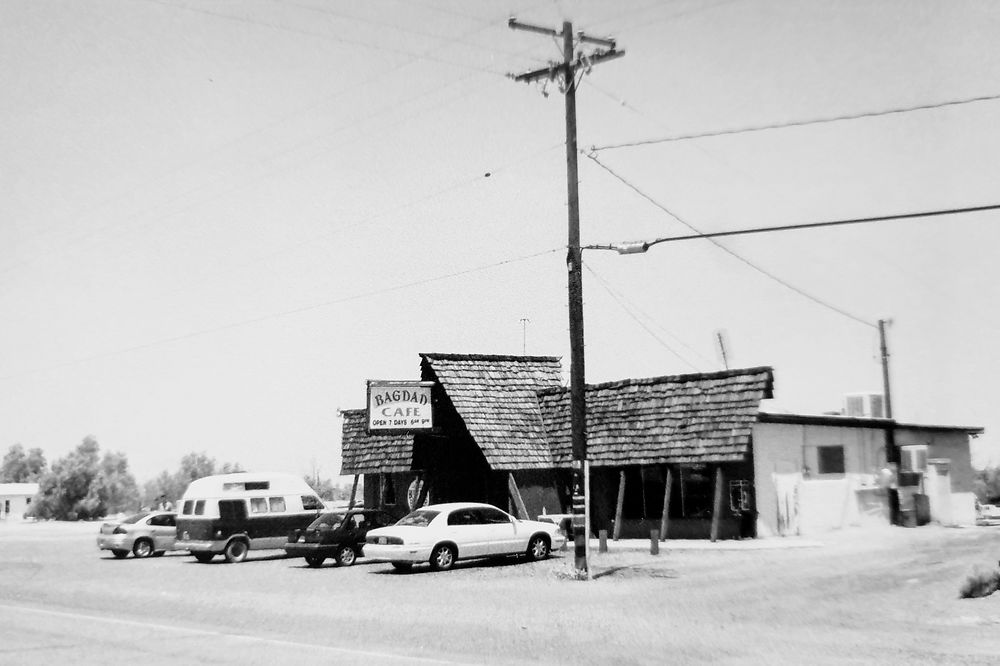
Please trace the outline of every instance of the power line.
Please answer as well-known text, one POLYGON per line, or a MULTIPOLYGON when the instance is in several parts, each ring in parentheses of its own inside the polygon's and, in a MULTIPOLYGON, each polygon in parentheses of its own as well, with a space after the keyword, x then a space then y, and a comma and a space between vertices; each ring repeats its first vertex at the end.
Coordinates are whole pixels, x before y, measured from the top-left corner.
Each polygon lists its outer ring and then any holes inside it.
POLYGON ((970 207, 944 209, 839 220, 741 229, 717 232, 699 233, 681 236, 663 237, 648 241, 639 241, 625 244, 593 245, 584 247, 584 249, 602 249, 622 251, 629 248, 633 252, 646 250, 653 245, 669 242, 758 234, 773 232, 801 230, 870 223, 973 213, 1000 210, 1000 203, 970 207))
MULTIPOLYGON (((691 368, 696 372, 701 372, 701 369, 690 362, 646 325, 637 315, 629 305, 625 297, 613 290, 607 281, 595 272, 590 265, 584 262, 584 266, 588 271, 629 316, 664 348, 681 361, 691 368)), ((692 348, 681 341, 675 335, 668 333, 669 335, 692 351, 695 351, 692 348)), ((643 314, 648 318, 650 316, 643 314)))
MULTIPOLYGON (((819 298, 788 282, 759 266, 712 238, 707 238, 711 243, 754 270, 813 302, 865 326, 875 328, 876 324, 863 319, 819 298)), ((700 230, 677 215, 604 164, 592 153, 586 155, 595 163, 640 196, 697 234, 704 235, 700 230)))
POLYGON ((592 152, 697 139, 756 132, 802 126, 868 118, 955 106, 1000 99, 1000 93, 926 104, 834 116, 771 124, 747 126, 743 127, 675 135, 666 137, 591 147, 592 152))
POLYGON ((331 306, 364 299, 462 276, 563 251, 561 247, 503 260, 480 266, 369 291, 251 318, 245 319, 214 327, 195 331, 69 361, 5 376, 0 376, 0 381, 8 380, 41 372, 49 371, 173 343, 205 335, 252 325, 331 306))

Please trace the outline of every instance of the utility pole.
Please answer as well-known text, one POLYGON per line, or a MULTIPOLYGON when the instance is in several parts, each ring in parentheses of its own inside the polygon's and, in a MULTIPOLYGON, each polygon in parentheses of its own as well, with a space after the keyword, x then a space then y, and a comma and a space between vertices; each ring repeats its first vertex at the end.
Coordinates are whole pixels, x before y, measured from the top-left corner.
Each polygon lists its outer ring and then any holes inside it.
POLYGON ((567 178, 568 192, 568 252, 567 256, 571 366, 570 394, 573 471, 572 525, 575 565, 578 574, 589 578, 587 521, 586 436, 586 416, 582 274, 582 251, 580 245, 576 110, 576 73, 581 70, 587 74, 594 64, 622 56, 625 52, 617 51, 614 40, 587 36, 582 32, 574 36, 571 22, 564 20, 561 32, 548 28, 521 23, 512 17, 507 24, 511 29, 528 31, 563 39, 563 62, 550 62, 548 67, 511 76, 515 81, 528 82, 558 80, 565 97, 567 178), (601 45, 603 49, 574 55, 575 43, 601 45))
MULTIPOLYGON (((878 325, 880 344, 885 416, 890 422, 886 431, 886 463, 890 465, 894 463, 897 467, 897 476, 900 459, 899 450, 895 442, 895 423, 892 421, 893 417, 889 376, 889 355, 886 336, 886 325, 892 321, 879 319, 878 325)), ((898 490, 894 487, 889 489, 890 519, 891 524, 900 524, 900 516, 898 490)))

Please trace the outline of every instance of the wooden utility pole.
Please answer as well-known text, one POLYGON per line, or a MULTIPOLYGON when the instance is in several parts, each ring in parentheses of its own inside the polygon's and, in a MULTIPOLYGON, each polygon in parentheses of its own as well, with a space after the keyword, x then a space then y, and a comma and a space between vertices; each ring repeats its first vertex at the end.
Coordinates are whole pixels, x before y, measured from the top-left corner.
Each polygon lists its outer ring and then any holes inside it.
POLYGON ((587 503, 584 464, 586 457, 586 419, 582 277, 582 252, 580 244, 576 109, 576 75, 578 71, 588 72, 594 64, 622 56, 625 52, 617 51, 614 40, 586 36, 582 32, 574 36, 571 22, 563 21, 562 31, 521 23, 511 17, 508 24, 511 29, 528 31, 563 39, 563 61, 537 70, 511 76, 515 81, 530 82, 541 80, 558 80, 564 93, 566 118, 566 146, 568 201, 568 251, 567 255, 571 368, 570 390, 571 412, 571 435, 573 459, 573 523, 575 568, 581 574, 589 577, 586 514, 587 503), (575 43, 587 43, 606 47, 588 54, 581 53, 574 58, 575 43))

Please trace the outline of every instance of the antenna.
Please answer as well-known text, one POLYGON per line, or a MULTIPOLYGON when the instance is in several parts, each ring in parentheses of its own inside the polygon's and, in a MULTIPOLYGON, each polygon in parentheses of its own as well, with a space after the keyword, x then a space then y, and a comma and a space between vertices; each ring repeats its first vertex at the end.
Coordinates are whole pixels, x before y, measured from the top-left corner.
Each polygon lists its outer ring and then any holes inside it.
POLYGON ((728 334, 724 329, 717 329, 714 333, 715 344, 717 355, 724 369, 728 370, 729 366, 730 354, 731 356, 728 334))
POLYGON ((520 319, 522 326, 522 355, 526 355, 526 332, 527 324, 530 323, 530 319, 524 317, 520 319))

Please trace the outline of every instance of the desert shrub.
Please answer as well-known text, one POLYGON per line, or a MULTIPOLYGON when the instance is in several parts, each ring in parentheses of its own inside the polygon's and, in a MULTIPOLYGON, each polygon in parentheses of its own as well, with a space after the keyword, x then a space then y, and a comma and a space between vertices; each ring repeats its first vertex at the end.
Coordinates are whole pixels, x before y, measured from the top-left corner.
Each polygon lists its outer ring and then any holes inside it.
POLYGON ((985 597, 1000 589, 1000 570, 985 570, 977 568, 970 574, 969 574, 960 589, 960 598, 972 598, 985 597))

